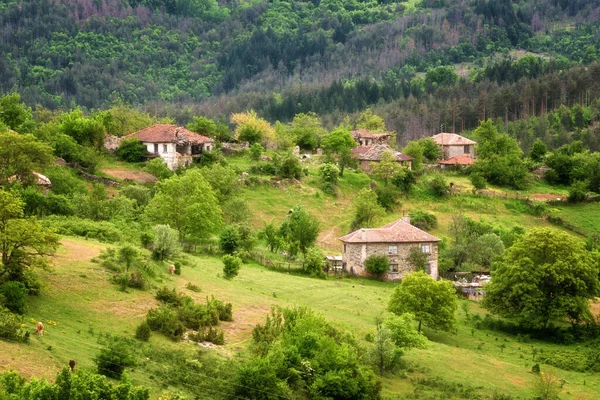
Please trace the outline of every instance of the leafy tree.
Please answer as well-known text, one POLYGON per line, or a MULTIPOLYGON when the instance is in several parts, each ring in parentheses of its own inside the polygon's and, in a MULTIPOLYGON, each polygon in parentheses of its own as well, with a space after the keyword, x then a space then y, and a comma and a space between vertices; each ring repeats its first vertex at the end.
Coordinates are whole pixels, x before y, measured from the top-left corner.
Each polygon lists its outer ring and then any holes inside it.
POLYGON ((17 194, 0 189, 0 252, 2 256, 0 266, 0 280, 23 281, 26 268, 44 265, 44 257, 55 253, 58 243, 58 237, 48 230, 44 228, 36 218, 24 217, 23 208, 24 204, 17 194))
POLYGON ((223 265, 223 273, 225 279, 230 280, 237 276, 242 263, 242 260, 238 257, 227 254, 222 257, 223 265))
POLYGON ((64 134, 70 136, 77 141, 78 144, 85 146, 89 146, 98 149, 102 146, 104 139, 104 135, 105 131, 102 122, 97 118, 89 117, 85 117, 81 109, 78 108, 68 113, 62 114, 60 118, 59 131, 64 134))
POLYGON ((474 172, 469 175, 469 178, 473 186, 476 190, 481 190, 486 188, 487 184, 485 177, 480 173, 476 172, 474 172))
POLYGON ((323 261, 325 257, 323 253, 319 248, 315 247, 308 248, 308 250, 304 258, 303 263, 303 270, 311 276, 316 277, 325 277, 323 270, 323 261))
POLYGON ((412 170, 404 167, 398 171, 391 179, 391 183, 404 194, 407 198, 415 184, 416 184, 416 180, 415 175, 412 170))
POLYGON ((425 85, 428 91, 432 91, 441 86, 453 86, 458 79, 458 75, 452 66, 438 66, 427 70, 425 77, 425 85))
POLYGON ((231 119, 231 123, 236 125, 234 136, 236 140, 247 141, 251 144, 256 143, 264 143, 269 146, 275 145, 276 135, 275 131, 267 121, 259 117, 258 116, 255 111, 251 110, 245 113, 232 114, 231 119))
POLYGON ((368 188, 364 188, 355 196, 353 203, 353 216, 352 229, 356 229, 360 227, 364 227, 366 228, 371 227, 376 219, 385 215, 385 210, 377 203, 377 196, 375 192, 368 188))
POLYGON ((212 120, 208 118, 201 116, 198 117, 194 116, 192 122, 187 125, 187 129, 199 134, 202 135, 213 138, 217 135, 217 127, 216 123, 212 120))
POLYGON ((481 236, 472 242, 469 252, 471 260, 483 268, 490 269, 492 262, 496 257, 503 255, 505 247, 500 237, 492 232, 481 236))
POLYGON ((222 252, 232 255, 241 247, 241 243, 242 239, 239 230, 237 226, 231 225, 227 225, 221 233, 219 237, 219 246, 222 252))
POLYGON ((343 176, 344 168, 352 164, 352 154, 351 149, 357 145, 357 144, 350 133, 349 129, 342 127, 338 127, 323 138, 321 142, 322 147, 326 154, 331 157, 336 159, 340 170, 340 176, 343 176))
POLYGON ((289 152, 283 157, 275 159, 277 170, 277 175, 282 178, 293 179, 300 179, 303 174, 302 167, 298 158, 293 153, 289 152))
POLYGON ((318 219, 307 212, 304 208, 297 204, 290 212, 282 224, 280 231, 286 242, 290 244, 295 248, 299 249, 302 254, 306 255, 307 250, 315 244, 319 233, 320 225, 318 219))
POLYGON ((279 250, 282 246, 283 239, 280 235, 278 230, 275 227, 275 226, 272 220, 270 223, 264 223, 264 227, 261 232, 261 235, 265 240, 271 252, 275 252, 279 250))
POLYGON ((572 203, 576 203, 581 202, 585 200, 587 196, 587 191, 588 183, 581 181, 577 181, 572 184, 569 188, 568 197, 568 201, 572 203))
POLYGON ((296 114, 290 124, 289 130, 290 134, 294 136, 296 144, 301 148, 304 149, 312 150, 318 147, 322 137, 325 135, 326 131, 323 127, 320 118, 313 112, 296 114))
POLYGON ((119 136, 123 136, 130 133, 136 132, 152 125, 154 121, 147 113, 144 113, 130 107, 122 103, 117 103, 105 111, 98 113, 98 116, 105 128, 106 132, 110 135, 119 136))
POLYGON ((452 283, 448 281, 436 281, 423 271, 416 271, 405 276, 400 285, 397 286, 391 296, 388 305, 388 310, 397 315, 401 315, 405 313, 411 313, 419 323, 418 330, 420 332, 422 323, 431 328, 438 330, 451 331, 454 327, 456 322, 455 317, 455 312, 457 308, 455 289, 452 283))
POLYGON ((168 224, 178 231, 181 241, 188 235, 192 235, 195 238, 206 238, 218 229, 222 221, 222 212, 219 206, 217 198, 211 187, 198 169, 186 170, 182 175, 176 175, 156 184, 157 192, 145 210, 145 214, 151 221, 161 224, 168 224))
POLYGON ((19 282, 10 281, 0 285, 0 305, 5 307, 12 312, 21 315, 25 313, 25 298, 27 294, 27 289, 23 283, 19 282))
POLYGON ((136 327, 135 334, 135 338, 141 341, 148 342, 151 336, 151 329, 147 321, 143 321, 141 324, 136 327))
POLYGON ((548 150, 546 144, 539 139, 538 139, 533 143, 529 156, 533 161, 539 162, 542 161, 544 157, 547 154, 548 150))
POLYGON ((339 176, 339 170, 335 164, 329 163, 324 163, 319 168, 319 174, 323 186, 323 190, 330 193, 335 191, 335 188, 338 182, 339 176))
POLYGON ((11 177, 16 177, 17 181, 25 185, 34 183, 37 178, 33 174, 34 171, 39 171, 45 167, 51 165, 53 161, 52 151, 51 147, 44 143, 39 141, 32 135, 21 135, 14 132, 7 132, 5 133, 0 133, 0 185, 8 183, 11 177))
POLYGON ((201 174, 210 185, 221 204, 225 202, 241 192, 238 173, 231 167, 218 164, 214 164, 210 166, 206 166, 200 169, 201 174))
POLYGON ((138 250, 134 247, 130 245, 125 245, 120 247, 118 253, 120 260, 125 263, 126 269, 128 272, 131 267, 137 260, 139 256, 138 250))
POLYGON ((388 272, 390 267, 388 257, 383 255, 371 255, 363 262, 368 272, 374 275, 379 277, 385 273, 388 272))
POLYGON ((129 342, 123 339, 116 337, 109 339, 105 347, 102 348, 94 359, 97 366, 98 373, 114 379, 120 379, 125 369, 126 368, 135 366, 135 360, 129 342))
POLYGON ((122 160, 129 162, 141 162, 147 154, 147 150, 145 145, 137 138, 127 138, 122 141, 116 151, 116 155, 122 160))
POLYGON ((0 122, 12 129, 21 133, 29 132, 33 126, 32 115, 31 108, 27 107, 24 103, 21 103, 21 96, 17 93, 14 93, 0 97, 0 122))
POLYGON ((387 150, 382 153, 380 162, 376 163, 372 163, 372 174, 378 178, 382 180, 387 184, 396 174, 402 170, 402 166, 401 166, 393 152, 387 150))
POLYGON ((488 284, 483 304, 487 309, 502 316, 516 320, 522 325, 537 328, 547 328, 550 324, 568 318, 573 322, 592 319, 589 309, 589 300, 596 296, 599 288, 598 275, 600 267, 597 260, 586 249, 583 242, 563 232, 545 228, 532 230, 507 249, 501 261, 495 264, 495 269, 492 273, 492 281, 488 284))
POLYGON ((389 317, 384 320, 383 325, 387 327, 391 332, 392 339, 397 346, 404 349, 419 348, 424 348, 427 343, 427 338, 415 328, 415 316, 409 313, 398 315, 394 315, 389 317))
POLYGON ((385 325, 379 325, 375 333, 372 347, 369 354, 374 365, 379 371, 380 375, 386 371, 390 371, 398 366, 402 352, 395 344, 393 339, 391 330, 385 325))
POLYGON ((419 145, 423 148, 423 156, 426 161, 430 163, 434 163, 438 160, 442 158, 441 149, 439 145, 431 138, 422 138, 418 140, 419 145))
POLYGON ((384 120, 380 117, 372 112, 370 108, 368 108, 363 112, 361 113, 356 123, 356 129, 366 129, 370 131, 377 132, 384 132, 386 129, 384 120))
POLYGON ((423 169, 424 152, 424 148, 419 141, 409 141, 405 147, 402 150, 403 153, 413 158, 412 163, 412 170, 416 172, 421 172, 423 169))

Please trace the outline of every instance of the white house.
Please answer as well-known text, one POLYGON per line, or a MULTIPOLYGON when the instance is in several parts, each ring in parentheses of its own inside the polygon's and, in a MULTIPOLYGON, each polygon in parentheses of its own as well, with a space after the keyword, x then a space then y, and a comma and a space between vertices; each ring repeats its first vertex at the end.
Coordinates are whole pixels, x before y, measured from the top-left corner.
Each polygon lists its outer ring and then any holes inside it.
POLYGON ((202 153, 213 150, 214 142, 211 138, 197 134, 185 128, 174 125, 162 124, 157 124, 126 136, 129 138, 138 138, 146 147, 148 152, 156 155, 164 159, 169 169, 174 170, 182 166, 186 166, 192 163, 194 158, 201 157, 202 153))

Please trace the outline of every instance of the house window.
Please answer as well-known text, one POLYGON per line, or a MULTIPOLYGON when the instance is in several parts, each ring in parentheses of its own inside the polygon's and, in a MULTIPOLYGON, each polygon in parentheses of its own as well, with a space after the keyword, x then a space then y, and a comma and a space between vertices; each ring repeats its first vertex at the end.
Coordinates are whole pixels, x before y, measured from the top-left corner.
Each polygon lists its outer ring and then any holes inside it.
POLYGON ((464 148, 464 153, 466 154, 470 154, 470 147, 469 145, 465 145, 464 148))
POLYGON ((159 146, 156 142, 154 145, 154 153, 156 153, 156 155, 159 151, 159 146))
POLYGON ((398 253, 398 251, 397 246, 389 246, 388 250, 388 254, 391 255, 397 255, 398 253))
POLYGON ((168 145, 167 144, 163 144, 163 153, 167 153, 168 149, 168 145))
POLYGON ((421 251, 426 254, 431 254, 431 245, 429 244, 422 244, 421 247, 421 251))
POLYGON ((398 271, 398 264, 390 264, 390 267, 389 272, 392 272, 397 273, 398 271))

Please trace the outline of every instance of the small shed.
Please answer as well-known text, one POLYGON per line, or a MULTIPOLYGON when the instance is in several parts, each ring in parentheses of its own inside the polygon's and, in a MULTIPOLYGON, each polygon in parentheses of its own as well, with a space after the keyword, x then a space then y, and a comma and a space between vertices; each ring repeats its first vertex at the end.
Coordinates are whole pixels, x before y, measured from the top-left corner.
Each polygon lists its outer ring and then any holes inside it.
POLYGON ((343 270, 343 261, 342 256, 326 256, 324 262, 326 270, 329 271, 329 270, 339 272, 343 270))

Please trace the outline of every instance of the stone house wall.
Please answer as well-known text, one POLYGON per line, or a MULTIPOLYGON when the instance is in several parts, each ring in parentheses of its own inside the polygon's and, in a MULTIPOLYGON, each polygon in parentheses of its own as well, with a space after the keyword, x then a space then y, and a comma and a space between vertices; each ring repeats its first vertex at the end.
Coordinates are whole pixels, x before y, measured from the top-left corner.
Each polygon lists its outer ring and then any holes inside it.
POLYGON ((156 154, 160 156, 166 163, 169 169, 174 170, 178 168, 178 162, 176 154, 176 145, 173 143, 147 143, 147 142, 143 144, 146 146, 148 152, 152 154, 156 154))
POLYGON ((456 156, 460 156, 469 155, 473 159, 475 158, 474 145, 443 145, 443 158, 448 159, 456 156), (468 151, 465 153, 465 147, 468 147, 468 151))
POLYGON ((425 242, 421 243, 343 243, 342 256, 346 271, 358 276, 370 276, 364 265, 364 261, 371 255, 387 255, 391 265, 397 265, 397 272, 389 272, 385 274, 384 279, 390 281, 395 281, 400 280, 408 273, 415 269, 408 260, 411 248, 415 247, 419 247, 423 244, 429 244, 431 251, 428 257, 428 261, 430 270, 430 274, 434 279, 438 279, 438 246, 437 242, 425 242), (397 254, 389 254, 389 246, 397 246, 397 254))

